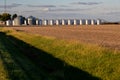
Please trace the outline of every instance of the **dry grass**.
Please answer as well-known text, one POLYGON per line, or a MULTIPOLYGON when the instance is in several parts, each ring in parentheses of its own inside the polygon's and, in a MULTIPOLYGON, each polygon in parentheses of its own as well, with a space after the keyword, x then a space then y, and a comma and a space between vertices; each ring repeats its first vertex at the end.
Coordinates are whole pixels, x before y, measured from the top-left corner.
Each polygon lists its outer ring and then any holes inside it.
POLYGON ((26 27, 11 27, 9 28, 13 28, 19 31, 24 31, 30 33, 39 34, 45 36, 50 36, 55 37, 59 39, 75 40, 77 40, 81 42, 96 44, 100 45, 101 46, 108 47, 114 49, 120 49, 120 25, 98 25, 100 26, 96 25, 87 25, 89 26, 84 25, 82 26, 48 26, 44 27, 46 26, 40 27, 28 27, 30 26, 26 27))
POLYGON ((1 59, 1 56, 0 59, 0 80, 9 80, 7 74, 7 73, 3 65, 3 63, 1 59))

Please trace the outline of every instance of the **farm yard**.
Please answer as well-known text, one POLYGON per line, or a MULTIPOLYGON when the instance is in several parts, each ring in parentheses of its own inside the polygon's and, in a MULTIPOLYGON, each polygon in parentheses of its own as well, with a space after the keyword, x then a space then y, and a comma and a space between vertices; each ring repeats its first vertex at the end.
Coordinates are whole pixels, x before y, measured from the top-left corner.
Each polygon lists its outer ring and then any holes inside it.
POLYGON ((21 27, 6 27, 0 28, 0 76, 0 80, 119 80, 120 78, 120 50, 120 25, 98 25, 100 26, 95 25, 89 26, 91 25, 85 25, 81 26, 41 26, 37 27, 33 26, 33 27, 29 26, 21 27))

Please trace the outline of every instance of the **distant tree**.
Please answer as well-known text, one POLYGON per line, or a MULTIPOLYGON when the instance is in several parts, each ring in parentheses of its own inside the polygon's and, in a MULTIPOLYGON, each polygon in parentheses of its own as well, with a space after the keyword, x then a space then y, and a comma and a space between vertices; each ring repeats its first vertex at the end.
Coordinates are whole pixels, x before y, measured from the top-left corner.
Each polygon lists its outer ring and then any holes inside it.
POLYGON ((3 13, 1 16, 1 20, 4 21, 11 19, 11 15, 8 13, 3 13))
POLYGON ((17 16, 17 14, 13 14, 12 19, 13 21, 17 16))
POLYGON ((2 16, 0 13, 0 21, 2 17, 2 16))

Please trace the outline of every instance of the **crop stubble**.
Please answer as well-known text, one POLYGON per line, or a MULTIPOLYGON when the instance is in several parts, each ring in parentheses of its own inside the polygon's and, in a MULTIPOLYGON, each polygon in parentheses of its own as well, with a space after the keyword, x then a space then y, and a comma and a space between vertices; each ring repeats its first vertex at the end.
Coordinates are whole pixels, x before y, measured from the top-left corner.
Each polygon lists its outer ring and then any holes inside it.
POLYGON ((43 26, 45 27, 40 26, 36 27, 35 26, 33 27, 29 26, 23 27, 10 27, 8 28, 13 28, 18 31, 23 31, 28 33, 39 34, 43 36, 49 36, 56 37, 58 39, 73 40, 75 40, 86 43, 98 44, 98 45, 114 49, 119 49, 120 51, 120 25, 86 25, 88 26, 84 25, 82 26, 45 26, 47 27, 43 26))

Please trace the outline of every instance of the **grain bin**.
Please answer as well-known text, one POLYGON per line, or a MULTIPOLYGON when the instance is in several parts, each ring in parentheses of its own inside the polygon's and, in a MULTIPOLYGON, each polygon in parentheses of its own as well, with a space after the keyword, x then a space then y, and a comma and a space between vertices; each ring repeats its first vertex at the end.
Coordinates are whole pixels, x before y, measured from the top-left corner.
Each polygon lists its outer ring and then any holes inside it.
POLYGON ((39 25, 42 25, 42 20, 40 18, 39 23, 39 25))
POLYGON ((68 19, 68 25, 73 25, 74 24, 74 20, 72 19, 68 19))
POLYGON ((28 18, 28 25, 33 25, 32 18, 28 18))
POLYGON ((15 21, 13 19, 12 23, 13 27, 15 25, 15 21))
POLYGON ((81 19, 80 21, 80 25, 83 25, 83 23, 81 19))
POLYGON ((95 20, 92 19, 91 21, 91 25, 95 25, 95 20))
POLYGON ((67 19, 63 20, 65 21, 65 25, 68 25, 68 20, 67 19))
POLYGON ((80 25, 80 20, 78 19, 76 19, 76 25, 80 25))
POLYGON ((77 21, 78 20, 74 19, 74 23, 72 24, 77 25, 77 21))
POLYGON ((88 19, 88 25, 91 25, 91 19, 88 19))
POLYGON ((72 20, 68 19, 68 25, 71 25, 71 21, 72 20))
POLYGON ((68 24, 68 20, 66 19, 62 19, 62 25, 67 25, 68 24))
POLYGON ((88 20, 86 18, 85 23, 85 25, 88 25, 88 20))
POLYGON ((43 20, 43 25, 48 25, 48 20, 44 19, 46 20, 43 20))
POLYGON ((56 19, 58 20, 55 20, 55 24, 58 25, 60 25, 60 20, 56 19))
POLYGON ((74 25, 74 20, 72 18, 70 21, 71 26, 72 25, 74 25))
POLYGON ((28 25, 36 25, 36 18, 32 16, 30 16, 26 19, 28 19, 28 25))
POLYGON ((90 25, 91 24, 91 20, 90 19, 86 19, 85 22, 86 25, 90 25))
POLYGON ((11 26, 12 25, 12 21, 11 20, 7 20, 6 23, 7 26, 11 26))
POLYGON ((28 25, 26 18, 24 21, 24 25, 28 25))
POLYGON ((24 20, 22 16, 20 16, 16 17, 13 21, 13 26, 18 26, 24 24, 24 20))
POLYGON ((62 25, 62 19, 60 19, 59 22, 60 25, 62 25))
POLYGON ((62 25, 65 25, 65 21, 66 20, 62 19, 62 25))
POLYGON ((82 25, 86 25, 86 20, 84 19, 82 19, 82 25))
POLYGON ((48 24, 50 25, 54 25, 54 20, 50 19, 52 20, 49 20, 48 24))
POLYGON ((97 25, 100 25, 101 24, 101 20, 99 19, 96 21, 97 25))
POLYGON ((39 19, 36 19, 36 25, 39 25, 39 19))

